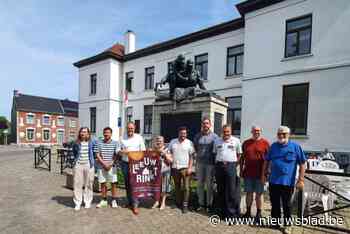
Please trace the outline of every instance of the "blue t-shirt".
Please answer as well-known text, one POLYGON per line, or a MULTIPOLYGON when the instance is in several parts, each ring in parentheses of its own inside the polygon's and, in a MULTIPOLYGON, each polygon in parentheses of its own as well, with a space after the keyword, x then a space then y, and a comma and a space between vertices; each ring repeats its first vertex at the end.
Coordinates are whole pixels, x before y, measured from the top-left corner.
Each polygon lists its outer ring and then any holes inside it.
POLYGON ((272 184, 276 184, 290 186, 295 186, 295 179, 296 175, 297 165, 303 164, 306 160, 306 157, 300 145, 294 142, 290 141, 284 145, 277 142, 272 144, 266 158, 267 161, 271 161, 271 173, 268 181, 272 184))

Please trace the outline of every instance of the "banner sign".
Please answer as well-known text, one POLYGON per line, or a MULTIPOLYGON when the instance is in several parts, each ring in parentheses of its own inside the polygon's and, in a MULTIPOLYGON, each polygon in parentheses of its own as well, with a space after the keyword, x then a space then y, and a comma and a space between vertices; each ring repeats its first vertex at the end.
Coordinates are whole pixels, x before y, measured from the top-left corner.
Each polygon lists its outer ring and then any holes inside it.
POLYGON ((161 169, 160 156, 159 152, 153 151, 137 151, 128 153, 129 163, 129 183, 131 191, 131 194, 134 199, 138 199, 153 198, 159 201, 161 190, 161 169))

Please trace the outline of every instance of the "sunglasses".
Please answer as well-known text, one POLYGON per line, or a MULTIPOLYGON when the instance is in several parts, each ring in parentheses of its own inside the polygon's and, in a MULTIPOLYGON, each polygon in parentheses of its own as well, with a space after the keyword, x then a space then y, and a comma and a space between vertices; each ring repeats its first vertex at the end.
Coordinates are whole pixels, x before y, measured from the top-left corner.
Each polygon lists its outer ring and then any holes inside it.
POLYGON ((284 135, 284 136, 288 134, 289 133, 277 133, 277 135, 284 135))

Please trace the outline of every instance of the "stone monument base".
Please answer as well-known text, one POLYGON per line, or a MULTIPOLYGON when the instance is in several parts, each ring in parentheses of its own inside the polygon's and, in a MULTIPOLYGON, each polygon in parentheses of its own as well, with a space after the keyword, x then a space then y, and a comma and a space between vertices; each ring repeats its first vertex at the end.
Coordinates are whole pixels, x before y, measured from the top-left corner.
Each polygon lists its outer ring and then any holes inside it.
POLYGON ((214 132, 220 134, 222 125, 226 123, 227 109, 228 105, 223 98, 211 93, 206 93, 190 99, 187 99, 179 103, 174 103, 172 100, 156 99, 153 105, 153 135, 161 135, 165 137, 165 141, 168 142, 173 138, 177 138, 177 130, 180 126, 184 126, 188 128, 188 138, 192 140, 196 133, 200 131, 201 123, 201 119, 204 117, 209 117, 212 123, 214 132))

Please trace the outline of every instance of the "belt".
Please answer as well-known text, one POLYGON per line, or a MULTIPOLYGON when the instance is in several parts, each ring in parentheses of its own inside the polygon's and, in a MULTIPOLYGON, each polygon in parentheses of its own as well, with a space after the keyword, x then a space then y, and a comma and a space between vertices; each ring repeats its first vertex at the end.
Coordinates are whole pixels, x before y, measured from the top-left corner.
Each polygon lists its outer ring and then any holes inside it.
POLYGON ((238 163, 235 161, 217 161, 216 164, 222 165, 233 164, 238 163))

